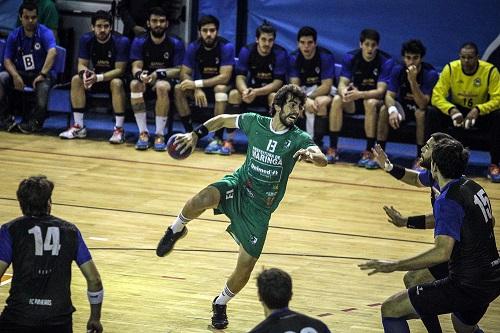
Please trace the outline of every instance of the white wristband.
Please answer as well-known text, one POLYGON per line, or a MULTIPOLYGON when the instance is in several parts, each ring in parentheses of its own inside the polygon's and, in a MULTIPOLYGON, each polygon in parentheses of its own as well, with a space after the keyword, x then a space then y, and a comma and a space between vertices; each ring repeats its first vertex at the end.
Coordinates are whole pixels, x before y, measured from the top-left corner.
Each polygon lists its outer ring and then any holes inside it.
POLYGON ((390 172, 393 168, 394 167, 392 163, 390 161, 386 160, 385 162, 384 169, 386 172, 390 172))
POLYGON ((97 74, 96 77, 96 81, 99 82, 100 82, 104 80, 104 74, 97 74))
POLYGON ((398 110, 396 106, 392 106, 388 108, 389 115, 390 114, 399 112, 398 111, 398 110))
POLYGON ((194 83, 196 88, 200 88, 204 87, 203 80, 199 79, 201 80, 195 80, 194 83))
POLYGON ((87 291, 89 303, 94 305, 95 304, 100 304, 103 302, 104 292, 102 288, 101 290, 96 292, 88 291, 87 291))

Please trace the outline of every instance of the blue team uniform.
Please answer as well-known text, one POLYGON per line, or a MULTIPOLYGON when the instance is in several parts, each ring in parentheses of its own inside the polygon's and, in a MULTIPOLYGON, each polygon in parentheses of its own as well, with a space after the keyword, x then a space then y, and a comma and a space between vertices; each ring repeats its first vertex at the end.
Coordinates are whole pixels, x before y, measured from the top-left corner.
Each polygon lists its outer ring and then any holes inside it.
POLYGON ((192 76, 193 80, 206 79, 219 75, 221 66, 234 66, 234 61, 235 53, 233 44, 219 36, 215 42, 216 46, 209 50, 204 47, 201 40, 199 39, 190 43, 188 47, 182 65, 192 70, 192 76))
POLYGON ((378 81, 388 84, 392 68, 394 63, 392 58, 388 54, 381 50, 378 50, 376 56, 372 61, 368 62, 363 59, 361 49, 356 49, 345 54, 342 63, 342 68, 340 76, 350 80, 359 91, 366 91, 376 89, 378 81))
MULTIPOLYGON (((56 42, 53 33, 49 28, 42 24, 37 24, 33 37, 27 37, 24 32, 24 28, 21 26, 15 29, 9 34, 6 45, 4 56, 5 59, 10 59, 15 65, 20 74, 25 73, 31 73, 38 74, 41 70, 45 62, 48 51, 49 50, 56 47, 56 42)), ((55 73, 51 71, 52 76, 55 77, 55 73)))
POLYGON ((321 47, 317 47, 316 52, 312 59, 306 60, 299 49, 298 49, 291 53, 289 59, 289 78, 299 78, 301 85, 306 87, 319 86, 323 80, 332 79, 333 83, 335 80, 335 62, 334 55, 328 50, 321 47))
POLYGON ((167 36, 161 44, 155 44, 151 38, 149 33, 141 36, 134 38, 130 52, 130 62, 139 61, 143 61, 143 70, 147 70, 151 72, 158 69, 162 69, 178 67, 181 65, 185 50, 183 41, 179 38, 174 36, 167 36))
POLYGON ((81 36, 79 43, 79 58, 90 61, 96 73, 103 73, 115 69, 115 62, 128 62, 130 43, 127 37, 123 36, 120 34, 113 32, 107 42, 101 43, 97 40, 93 32, 88 32, 81 36))

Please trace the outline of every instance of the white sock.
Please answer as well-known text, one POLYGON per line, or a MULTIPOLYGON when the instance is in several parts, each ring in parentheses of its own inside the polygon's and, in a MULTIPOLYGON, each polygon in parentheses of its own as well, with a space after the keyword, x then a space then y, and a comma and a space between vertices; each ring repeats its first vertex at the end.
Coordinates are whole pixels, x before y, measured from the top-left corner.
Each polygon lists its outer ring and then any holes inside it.
POLYGON ((171 227, 172 230, 174 234, 175 233, 182 231, 184 227, 191 219, 189 219, 183 216, 182 213, 179 213, 179 214, 172 224, 171 227))
POLYGON ((120 115, 116 115, 115 118, 115 127, 120 128, 122 128, 124 124, 125 116, 120 115))
POLYGON ((134 113, 135 118, 139 129, 139 133, 146 132, 148 132, 147 127, 147 119, 145 111, 140 113, 134 113))
POLYGON ((83 128, 84 124, 84 113, 76 112, 73 113, 74 121, 74 125, 78 125, 79 127, 83 128))
POLYGON ((315 115, 314 113, 306 112, 305 111, 306 119, 306 131, 312 138, 314 135, 314 125, 315 115))
POLYGON ((156 130, 155 134, 158 135, 164 135, 164 130, 166 125, 167 119, 167 117, 163 116, 156 116, 155 118, 156 126, 156 130))
POLYGON ((226 305, 236 294, 230 291, 226 284, 224 287, 224 288, 218 297, 215 301, 215 304, 224 305, 226 305))

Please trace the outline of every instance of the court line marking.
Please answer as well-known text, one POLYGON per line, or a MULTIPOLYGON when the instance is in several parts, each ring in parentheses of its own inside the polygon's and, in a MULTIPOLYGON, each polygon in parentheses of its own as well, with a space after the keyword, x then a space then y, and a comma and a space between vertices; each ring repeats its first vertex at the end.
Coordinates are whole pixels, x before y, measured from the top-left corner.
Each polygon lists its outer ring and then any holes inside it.
MULTIPOLYGON (((411 240, 396 238, 377 236, 357 234, 346 233, 330 231, 306 229, 274 225, 269 225, 269 229, 278 229, 294 231, 307 232, 329 235, 334 235, 352 237, 394 241, 407 243, 424 244, 434 244, 434 242, 411 240)), ((111 211, 126 213, 130 213, 146 215, 169 217, 175 217, 178 215, 138 211, 100 207, 71 204, 52 202, 52 206, 62 206, 79 208, 96 210, 111 211)), ((229 221, 211 218, 197 218, 197 220, 229 224, 229 221)), ((0 197, 0 200, 16 201, 18 200, 14 198, 0 197)))
MULTIPOLYGON (((228 172, 232 173, 235 169, 222 169, 202 167, 186 165, 181 165, 168 163, 156 162, 141 161, 122 159, 106 157, 88 156, 64 153, 60 153, 44 151, 40 151, 5 147, 0 147, 1 150, 22 152, 52 155, 97 160, 103 160, 121 162, 151 165, 166 166, 178 168, 200 170, 219 172, 228 172)), ((347 182, 328 180, 330 179, 319 179, 303 177, 290 176, 290 179, 324 183, 368 188, 383 189, 395 190, 409 192, 428 192, 428 188, 418 188, 412 189, 366 184, 359 184, 347 182)), ((500 198, 493 197, 489 197, 490 200, 500 200, 500 198)))

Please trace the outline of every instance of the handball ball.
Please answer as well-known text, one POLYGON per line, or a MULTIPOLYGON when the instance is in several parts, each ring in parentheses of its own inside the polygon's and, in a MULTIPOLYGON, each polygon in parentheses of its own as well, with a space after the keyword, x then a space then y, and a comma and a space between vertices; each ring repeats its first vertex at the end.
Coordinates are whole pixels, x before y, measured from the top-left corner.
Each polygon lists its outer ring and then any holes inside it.
POLYGON ((170 137, 167 143, 167 151, 170 156, 175 159, 181 160, 186 158, 191 155, 192 149, 190 149, 181 154, 180 150, 176 150, 177 144, 176 146, 175 141, 176 139, 179 134, 175 134, 170 137))

